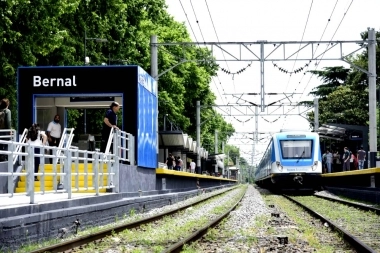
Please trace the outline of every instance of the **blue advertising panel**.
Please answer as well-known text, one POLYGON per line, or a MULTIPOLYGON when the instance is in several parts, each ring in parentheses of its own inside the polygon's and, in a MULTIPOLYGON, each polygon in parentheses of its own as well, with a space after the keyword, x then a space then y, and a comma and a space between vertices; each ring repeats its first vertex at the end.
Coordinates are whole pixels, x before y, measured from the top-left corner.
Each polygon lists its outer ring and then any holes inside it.
POLYGON ((150 75, 145 72, 142 68, 138 67, 138 131, 136 145, 137 143, 137 162, 138 166, 150 168, 157 168, 157 158, 158 148, 157 143, 158 139, 157 132, 157 114, 158 112, 157 107, 158 103, 157 98, 157 83, 150 75))

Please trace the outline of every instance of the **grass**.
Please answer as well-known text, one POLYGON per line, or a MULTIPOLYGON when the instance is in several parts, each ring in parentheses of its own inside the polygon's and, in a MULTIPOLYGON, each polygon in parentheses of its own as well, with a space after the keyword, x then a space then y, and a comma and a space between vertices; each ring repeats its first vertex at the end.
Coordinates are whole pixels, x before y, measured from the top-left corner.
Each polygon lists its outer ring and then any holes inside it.
POLYGON ((288 238, 291 243, 297 243, 300 239, 308 243, 309 246, 315 249, 316 252, 327 253, 334 252, 337 246, 336 242, 342 242, 342 238, 336 233, 332 233, 328 228, 322 225, 317 225, 313 218, 310 215, 306 214, 304 210, 283 197, 272 195, 264 195, 264 201, 268 204, 275 204, 275 206, 285 213, 290 220, 295 224, 289 227, 287 234, 288 238), (328 237, 330 241, 335 243, 328 243, 327 244, 325 240, 321 241, 321 235, 324 238, 328 237))
POLYGON ((312 196, 305 196, 303 197, 295 197, 296 200, 307 206, 313 210, 321 214, 328 219, 331 220, 344 229, 348 231, 352 234, 360 238, 372 238, 367 243, 370 247, 371 245, 380 250, 378 243, 370 244, 374 241, 379 240, 380 236, 380 221, 379 217, 376 213, 369 211, 365 211, 343 204, 336 202, 323 199, 312 196))
MULTIPOLYGON (((63 239, 54 238, 37 243, 28 243, 23 245, 16 251, 9 250, 5 251, 0 250, 0 253, 6 253, 10 252, 25 253, 53 245, 59 243, 73 239, 79 236, 87 235, 96 233, 106 229, 112 228, 112 227, 137 221, 148 217, 153 215, 139 213, 133 208, 129 210, 129 213, 122 214, 121 216, 115 216, 115 222, 113 223, 102 226, 90 227, 85 228, 78 232, 78 235, 70 235, 63 239)), ((194 203, 207 197, 216 195, 223 192, 227 192, 231 188, 223 188, 212 192, 192 197, 187 199, 186 204, 194 203)), ((162 212, 175 209, 181 205, 186 202, 182 201, 174 204, 162 212)))

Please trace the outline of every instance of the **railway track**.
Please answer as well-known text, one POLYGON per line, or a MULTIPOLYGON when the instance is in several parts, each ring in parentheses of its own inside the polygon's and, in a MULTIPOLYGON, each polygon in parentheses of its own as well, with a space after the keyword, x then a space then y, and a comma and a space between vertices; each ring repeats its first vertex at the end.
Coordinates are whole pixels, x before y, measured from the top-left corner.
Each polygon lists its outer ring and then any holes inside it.
MULTIPOLYGON (((128 229, 136 228, 141 226, 161 219, 166 216, 174 215, 188 208, 199 204, 213 198, 224 194, 237 188, 238 187, 232 187, 225 191, 212 195, 200 200, 190 204, 159 214, 143 219, 109 228, 100 231, 92 234, 77 237, 77 238, 57 244, 35 250, 29 253, 41 253, 70 252, 74 249, 88 244, 93 242, 100 241, 105 238, 114 234, 122 231, 128 229)), ((177 249, 180 249, 186 242, 193 240, 189 238, 186 240, 182 240, 175 245, 171 247, 173 251, 164 251, 167 252, 178 252, 177 249)), ((199 231, 199 234, 201 234, 205 231, 199 231)), ((194 232, 193 238, 197 238, 194 232)), ((226 212, 225 216, 229 214, 226 212)), ((206 232, 208 230, 205 228, 206 232)), ((210 226, 212 225, 210 222, 210 226)))
MULTIPOLYGON (((325 216, 320 213, 324 213, 322 209, 316 210, 315 206, 324 206, 323 202, 318 202, 318 200, 323 201, 327 201, 334 202, 337 209, 339 209, 339 205, 343 205, 353 207, 360 210, 357 211, 363 212, 361 221, 365 221, 366 213, 369 211, 379 215, 379 209, 368 206, 363 205, 333 198, 318 196, 314 196, 313 203, 314 207, 310 207, 310 201, 303 201, 301 197, 296 197, 287 195, 283 195, 283 196, 296 204, 301 207, 313 216, 321 220, 333 229, 340 232, 345 240, 356 250, 361 253, 371 253, 380 252, 380 246, 379 242, 380 238, 380 234, 375 231, 372 233, 358 233, 358 231, 353 231, 352 226, 345 226, 344 221, 339 218, 329 214, 328 210, 325 211, 325 216)), ((375 223, 375 226, 371 226, 365 229, 371 230, 372 229, 378 229, 375 223)), ((352 222, 355 222, 354 226, 360 226, 357 220, 353 219, 352 222)), ((379 218, 376 220, 380 220, 380 216, 379 218)))
POLYGON ((208 229, 212 228, 216 226, 234 210, 235 210, 239 203, 241 202, 245 195, 245 192, 239 199, 232 207, 222 214, 215 219, 213 220, 203 227, 194 232, 190 235, 180 241, 175 243, 170 246, 165 250, 161 253, 178 253, 182 250, 184 245, 189 244, 198 240, 203 237, 207 233, 208 229))
POLYGON ((325 199, 328 200, 337 202, 351 206, 362 210, 369 211, 373 212, 379 215, 380 215, 380 209, 369 205, 366 205, 349 201, 332 197, 325 196, 319 195, 313 195, 319 198, 325 199))

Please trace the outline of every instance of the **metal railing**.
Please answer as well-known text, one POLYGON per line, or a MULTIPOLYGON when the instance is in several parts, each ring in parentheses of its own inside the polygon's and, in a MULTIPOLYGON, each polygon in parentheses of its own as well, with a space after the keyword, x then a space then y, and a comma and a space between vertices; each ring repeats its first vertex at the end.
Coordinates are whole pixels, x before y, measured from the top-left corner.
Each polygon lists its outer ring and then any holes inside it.
POLYGON ((107 144, 105 152, 105 156, 106 155, 110 153, 111 145, 113 145, 113 153, 118 155, 120 161, 129 162, 129 164, 134 165, 135 165, 135 139, 133 135, 124 131, 112 128, 110 132, 109 138, 107 144))
POLYGON ((99 190, 105 188, 109 189, 114 188, 115 192, 119 192, 119 159, 117 155, 107 154, 107 155, 97 152, 84 151, 67 147, 34 146, 27 143, 0 140, 0 144, 4 144, 8 145, 8 150, 0 150, 0 154, 8 156, 8 172, 0 172, 0 177, 4 176, 8 177, 8 193, 4 194, 0 194, 0 197, 12 197, 15 195, 25 195, 29 196, 31 205, 35 203, 35 194, 42 194, 64 192, 68 194, 68 199, 72 199, 72 193, 81 190, 95 190, 95 195, 99 195, 99 190), (26 176, 26 192, 22 193, 14 193, 14 176, 26 176), (25 159, 25 166, 26 172, 13 172, 13 158, 15 155, 25 159), (53 176, 53 190, 49 191, 45 190, 45 176, 53 176), (45 172, 45 158, 53 158, 52 172, 45 172), (40 157, 39 173, 34 173, 34 157, 40 157), (36 176, 40 176, 40 191, 35 191, 34 180, 36 176), (84 187, 79 187, 79 177, 84 175, 84 187), (58 176, 63 180, 63 189, 58 189, 58 176), (79 172, 79 161, 83 161, 84 167, 83 172, 79 172), (21 146, 20 150, 24 147, 26 152, 16 151, 16 146, 21 146), (89 186, 89 176, 92 176, 92 187, 89 186), (52 150, 53 155, 46 154, 45 150, 52 150), (92 163, 92 172, 88 168, 88 163, 92 163), (104 176, 107 176, 107 185, 103 184, 104 180, 104 176), (35 153, 35 148, 40 148, 40 153, 35 153), (106 165, 107 172, 104 172, 104 165, 106 165), (56 163, 59 160, 64 162, 60 164, 56 163), (71 183, 74 176, 74 187, 71 183), (80 157, 79 153, 83 153, 83 157, 80 157))

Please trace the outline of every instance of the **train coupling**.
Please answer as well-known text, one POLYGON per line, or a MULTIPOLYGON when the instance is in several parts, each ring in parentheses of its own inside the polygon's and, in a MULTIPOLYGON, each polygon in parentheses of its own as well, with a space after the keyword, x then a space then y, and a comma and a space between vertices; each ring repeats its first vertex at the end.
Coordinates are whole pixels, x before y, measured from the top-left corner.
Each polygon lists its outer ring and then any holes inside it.
POLYGON ((301 176, 295 176, 293 179, 294 181, 302 185, 303 177, 301 176))

